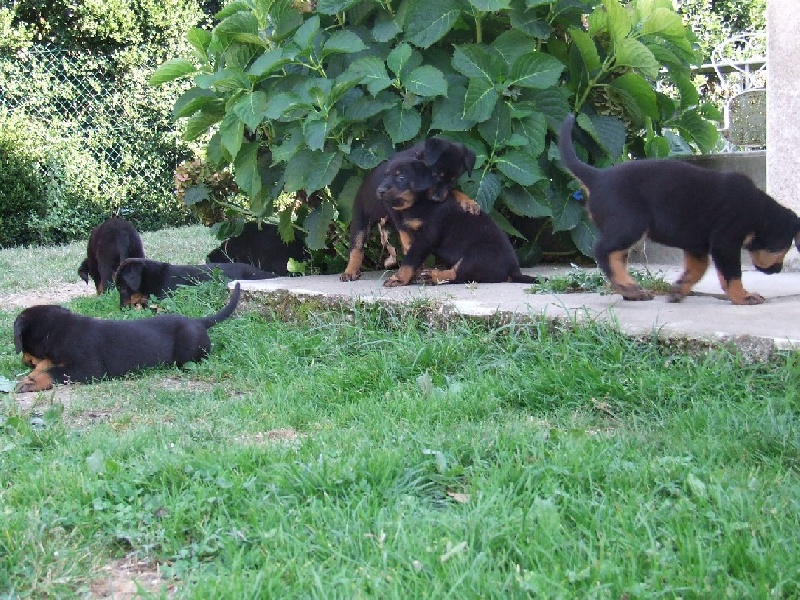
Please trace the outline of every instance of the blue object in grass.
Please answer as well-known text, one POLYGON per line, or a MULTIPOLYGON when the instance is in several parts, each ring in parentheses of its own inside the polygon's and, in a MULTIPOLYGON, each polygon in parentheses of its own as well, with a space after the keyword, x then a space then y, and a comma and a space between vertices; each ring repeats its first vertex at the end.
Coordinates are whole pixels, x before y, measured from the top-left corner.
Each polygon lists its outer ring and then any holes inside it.
POLYGON ((584 196, 582 190, 576 190, 572 195, 573 199, 574 199, 579 202, 583 202, 584 200, 584 196))

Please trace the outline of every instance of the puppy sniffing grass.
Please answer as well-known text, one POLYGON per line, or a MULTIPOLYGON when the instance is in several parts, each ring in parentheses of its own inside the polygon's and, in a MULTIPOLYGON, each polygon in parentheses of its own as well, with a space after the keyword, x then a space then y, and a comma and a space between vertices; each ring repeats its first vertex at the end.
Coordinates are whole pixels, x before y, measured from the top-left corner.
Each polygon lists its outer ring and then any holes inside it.
POLYGON ((606 169, 599 169, 578 160, 571 137, 576 116, 568 115, 560 129, 559 148, 564 165, 582 184, 588 193, 587 205, 590 216, 601 233, 595 248, 595 258, 616 292, 628 300, 652 300, 653 294, 636 283, 628 271, 628 252, 633 245, 645 236, 661 244, 682 249, 684 253, 684 272, 673 286, 668 298, 670 302, 680 302, 705 273, 711 258, 716 268, 722 289, 733 303, 750 305, 764 303, 762 295, 745 290, 742 283, 741 248, 749 251, 754 265, 761 272, 771 274, 781 272, 785 255, 794 243, 800 248, 800 217, 759 189, 744 174, 719 172, 675 160, 650 159, 629 161, 606 169))

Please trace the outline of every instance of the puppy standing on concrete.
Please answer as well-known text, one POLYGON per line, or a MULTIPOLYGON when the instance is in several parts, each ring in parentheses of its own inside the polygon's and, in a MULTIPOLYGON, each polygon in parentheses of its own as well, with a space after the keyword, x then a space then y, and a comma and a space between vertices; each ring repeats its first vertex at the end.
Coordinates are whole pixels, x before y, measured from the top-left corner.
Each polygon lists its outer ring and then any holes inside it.
POLYGON ((219 270, 229 280, 257 280, 277 277, 274 273, 260 270, 249 264, 239 263, 222 263, 199 265, 177 265, 146 259, 128 259, 121 264, 114 277, 115 283, 120 295, 120 307, 139 304, 146 305, 151 295, 161 299, 166 293, 175 289, 180 285, 194 285, 211 279, 215 270, 219 270))
POLYGON ((601 233, 595 248, 595 258, 616 291, 626 300, 651 300, 654 294, 641 288, 630 276, 627 263, 629 248, 646 235, 656 242, 684 250, 685 268, 668 297, 670 302, 680 302, 705 273, 711 255, 722 287, 732 303, 751 305, 764 302, 763 296, 746 291, 742 285, 741 248, 748 249, 756 269, 767 274, 780 273, 785 255, 794 243, 800 247, 800 220, 797 215, 757 188, 747 176, 737 173, 722 173, 675 160, 647 159, 630 161, 605 169, 599 169, 579 161, 570 138, 576 117, 569 115, 560 128, 559 148, 563 164, 583 184, 588 196, 588 212, 601 233))
POLYGON ((290 258, 300 262, 310 258, 302 240, 297 237, 291 242, 287 244, 281 238, 277 226, 271 223, 262 223, 260 227, 256 222, 246 222, 240 234, 222 242, 219 247, 211 251, 206 258, 206 263, 247 263, 267 272, 272 272, 277 276, 283 276, 290 275, 287 266, 290 258))
MULTIPOLYGON (((381 237, 389 252, 389 256, 384 263, 387 268, 397 264, 396 251, 388 242, 387 234, 383 228, 390 216, 387 206, 378 199, 376 191, 389 165, 412 159, 422 160, 430 170, 434 181, 429 188, 430 200, 439 201, 444 199, 460 177, 465 173, 471 174, 476 158, 474 152, 461 144, 452 142, 442 138, 434 137, 417 144, 406 150, 399 152, 373 169, 362 183, 355 198, 349 232, 350 246, 348 263, 344 272, 339 278, 343 281, 353 281, 360 278, 364 254, 364 245, 372 227, 377 223, 381 229, 381 237)), ((478 213, 480 209, 479 205, 464 195, 462 209, 471 213, 478 213)))
POLYGON ((390 161, 376 192, 390 210, 401 236, 409 245, 398 272, 384 282, 384 286, 391 287, 410 284, 426 259, 431 254, 446 265, 446 269, 433 269, 420 272, 419 277, 425 282, 436 284, 475 282, 503 282, 536 283, 536 278, 521 273, 517 256, 508 238, 491 217, 482 211, 476 214, 465 212, 462 207, 466 198, 460 191, 450 191, 441 202, 430 200, 429 187, 436 184, 436 178, 423 160, 390 161))
POLYGON ((122 261, 128 258, 145 258, 143 247, 138 231, 127 221, 116 216, 108 219, 93 229, 88 242, 87 257, 79 266, 78 273, 82 280, 88 284, 89 276, 94 281, 98 295, 108 290, 113 281, 114 274, 122 261))
POLYGON ((189 362, 198 362, 206 357, 210 349, 209 328, 227 318, 234 312, 240 297, 240 287, 237 283, 227 306, 212 316, 196 319, 178 315, 164 315, 129 321, 106 320, 77 315, 62 307, 54 305, 38 305, 26 309, 16 318, 14 326, 15 351, 23 353, 23 362, 34 369, 17 383, 16 392, 28 392, 49 389, 55 383, 84 383, 104 377, 116 377, 142 368, 173 364, 180 367, 189 362))

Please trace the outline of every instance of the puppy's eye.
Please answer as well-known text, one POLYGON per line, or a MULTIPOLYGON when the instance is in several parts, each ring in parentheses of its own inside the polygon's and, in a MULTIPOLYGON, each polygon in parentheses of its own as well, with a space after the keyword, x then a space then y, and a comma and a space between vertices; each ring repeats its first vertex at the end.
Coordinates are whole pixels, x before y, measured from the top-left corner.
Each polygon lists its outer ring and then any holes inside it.
POLYGON ((396 180, 399 181, 404 181, 406 177, 405 176, 404 174, 399 174, 396 176, 396 180))

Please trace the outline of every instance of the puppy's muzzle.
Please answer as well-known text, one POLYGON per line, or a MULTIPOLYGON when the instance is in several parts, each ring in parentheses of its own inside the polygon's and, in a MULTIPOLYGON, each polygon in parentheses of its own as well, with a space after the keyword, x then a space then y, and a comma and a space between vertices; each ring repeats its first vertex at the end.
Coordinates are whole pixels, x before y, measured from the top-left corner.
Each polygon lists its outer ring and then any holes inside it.
POLYGON ((757 265, 755 265, 758 271, 767 274, 773 274, 780 273, 782 269, 783 265, 782 263, 777 263, 767 267, 760 267, 757 265))

